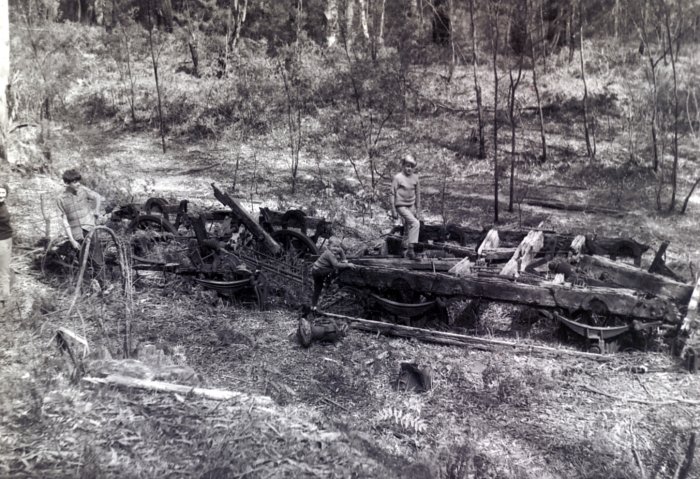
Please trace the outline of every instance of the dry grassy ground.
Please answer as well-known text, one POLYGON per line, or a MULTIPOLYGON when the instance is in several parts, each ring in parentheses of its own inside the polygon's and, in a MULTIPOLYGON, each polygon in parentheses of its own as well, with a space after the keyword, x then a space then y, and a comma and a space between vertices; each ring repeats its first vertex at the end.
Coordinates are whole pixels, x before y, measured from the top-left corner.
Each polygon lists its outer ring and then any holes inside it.
MULTIPOLYGON (((108 295, 83 294, 75 311, 67 315, 73 284, 46 279, 30 267, 32 244, 24 243, 17 248, 15 295, 12 308, 4 314, 0 350, 3 379, 0 383, 0 477, 274 477, 609 478, 674 477, 685 456, 689 432, 697 430, 700 417, 700 379, 683 371, 666 352, 619 354, 604 362, 431 345, 352 331, 339 344, 302 349, 295 341, 296 313, 278 304, 271 312, 257 312, 243 305, 228 304, 171 276, 139 278, 134 291, 133 338, 143 362, 157 361, 145 354, 151 344, 166 355, 156 360, 194 368, 199 386, 241 392, 237 399, 217 402, 192 395, 121 390, 71 381, 71 365, 52 340, 58 327, 65 326, 85 335, 91 346, 91 360, 118 349, 125 305, 117 290, 108 295), (397 392, 394 385, 402 361, 415 361, 433 370, 433 389, 425 394, 397 392)), ((225 151, 173 144, 167 156, 159 152, 159 144, 145 136, 109 137, 109 132, 81 131, 82 144, 71 140, 79 134, 64 132, 58 149, 56 171, 81 159, 93 166, 86 176, 113 178, 112 184, 94 184, 110 193, 125 183, 139 200, 155 195, 214 205, 209 183, 231 184, 231 166, 225 151)), ((692 239, 698 223, 697 203, 687 217, 644 214, 627 201, 631 213, 615 219, 580 213, 559 213, 527 208, 503 216, 506 227, 539 224, 552 229, 629 235, 657 247, 663 238, 673 238, 671 260, 700 260, 692 239)), ((33 238, 43 230, 38 194, 54 195, 60 188, 55 175, 12 179, 20 185, 10 203, 21 238, 33 238)), ((456 177, 448 201, 451 218, 474 226, 488 223, 490 203, 464 193, 489 194, 487 172, 466 183, 456 177)), ((362 218, 352 204, 318 194, 318 215, 340 214, 357 237, 353 241, 375 237, 389 224, 385 214, 362 218)), ((307 204, 308 194, 279 200, 284 172, 272 153, 260 161, 265 167, 254 200, 276 207, 307 204)), ((440 177, 433 162, 422 170, 432 220, 438 221, 440 177)), ((483 319, 494 329, 509 335, 513 311, 492 304, 483 319)), ((583 201, 602 201, 603 188, 577 192, 583 201)), ((542 172, 533 181, 562 184, 556 171, 542 172)), ((243 191, 253 191, 250 163, 242 171, 243 191)), ((545 194, 573 198, 560 188, 537 188, 545 194)), ((464 174, 488 171, 486 165, 475 163, 464 174)), ((314 176, 302 177, 302 187, 314 188, 314 176)), ((690 477, 700 471, 697 453, 690 477)))

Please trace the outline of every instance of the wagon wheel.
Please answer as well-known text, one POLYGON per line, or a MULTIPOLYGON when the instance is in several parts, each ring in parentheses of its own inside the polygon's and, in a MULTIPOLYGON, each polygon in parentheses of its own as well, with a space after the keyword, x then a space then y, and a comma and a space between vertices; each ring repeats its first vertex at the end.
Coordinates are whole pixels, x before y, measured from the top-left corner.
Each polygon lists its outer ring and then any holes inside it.
POLYGON ((145 214, 147 215, 139 215, 136 219, 132 221, 127 230, 129 232, 133 232, 137 230, 144 230, 158 232, 165 232, 174 234, 178 234, 175 228, 168 220, 163 217, 155 215, 145 214))
POLYGON ((272 238, 278 242, 286 252, 289 255, 297 258, 309 255, 316 255, 319 253, 318 249, 312 240, 302 233, 292 230, 281 229, 275 231, 271 234, 272 238))
POLYGON ((144 206, 144 211, 149 215, 153 215, 154 211, 160 215, 167 220, 169 220, 169 216, 166 208, 168 204, 167 200, 160 198, 149 198, 146 202, 144 206))
POLYGON ((129 226, 127 231, 132 234, 131 243, 133 253, 136 257, 150 259, 157 245, 167 241, 177 234, 173 225, 162 217, 151 215, 139 215, 129 226))
POLYGON ((586 308, 575 311, 572 316, 572 320, 593 326, 600 327, 606 327, 617 326, 627 323, 619 317, 610 313, 608 306, 605 302, 593 296, 587 303, 586 308))

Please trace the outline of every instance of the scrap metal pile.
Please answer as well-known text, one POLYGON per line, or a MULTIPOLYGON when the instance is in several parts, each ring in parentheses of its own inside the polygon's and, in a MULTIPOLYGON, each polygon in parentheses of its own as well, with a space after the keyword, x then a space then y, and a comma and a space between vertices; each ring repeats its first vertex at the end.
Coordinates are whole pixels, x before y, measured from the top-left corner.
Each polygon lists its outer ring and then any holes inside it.
MULTIPOLYGON (((532 319, 548 318, 582 340, 591 352, 613 352, 625 346, 640 346, 652 335, 678 335, 683 318, 693 309, 689 304, 694 289, 663 263, 668 243, 661 246, 648 270, 640 269, 641 257, 650 247, 631 239, 568 235, 550 231, 480 231, 456 225, 422 225, 415 261, 400 256, 401 228, 389 235, 380 253, 350 258, 359 268, 342 270, 335 280, 338 290, 328 295, 320 307, 329 313, 346 314, 402 324, 449 328, 455 322, 450 312, 455 304, 507 303, 533 312, 532 319)), ((133 268, 187 276, 203 287, 230 296, 248 294, 261 309, 267 307, 271 281, 299 285, 302 292, 310 285, 309 268, 324 241, 333 235, 332 225, 323 219, 309 217, 297 209, 281 214, 262 207, 257 220, 235 199, 212 185, 214 195, 226 209, 189 213, 186 199, 174 206, 161 199, 150 199, 144 206, 125 205, 112 213, 112 226, 124 225, 133 251, 133 268), (175 245, 176 250, 186 255, 164 254, 162 245, 175 245)), ((47 258, 70 263, 59 247, 50 249, 47 258)))

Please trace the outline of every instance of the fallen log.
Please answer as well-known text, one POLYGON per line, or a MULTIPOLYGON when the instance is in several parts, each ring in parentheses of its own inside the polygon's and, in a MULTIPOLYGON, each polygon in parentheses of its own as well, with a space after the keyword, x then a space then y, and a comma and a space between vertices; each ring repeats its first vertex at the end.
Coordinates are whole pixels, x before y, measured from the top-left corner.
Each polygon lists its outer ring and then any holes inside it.
POLYGON ((266 396, 251 395, 233 391, 202 388, 160 381, 141 379, 117 375, 110 375, 105 378, 89 377, 82 378, 86 383, 97 384, 112 385, 125 388, 138 389, 161 392, 174 393, 185 395, 191 394, 215 400, 235 400, 243 402, 250 402, 255 405, 267 406, 273 404, 272 399, 266 396))
POLYGON ((672 302, 664 298, 648 298, 640 295, 635 291, 621 288, 617 289, 601 287, 574 288, 566 285, 556 285, 543 280, 528 280, 529 284, 502 277, 482 277, 477 275, 458 278, 447 274, 420 272, 386 268, 380 269, 359 267, 340 271, 338 278, 338 284, 362 289, 369 288, 375 291, 397 290, 410 291, 426 295, 449 297, 477 298, 543 308, 562 309, 570 312, 585 311, 644 320, 661 320, 668 323, 677 324, 680 319, 678 310, 672 302))
POLYGON ((350 322, 353 329, 367 331, 375 333, 379 332, 388 335, 416 339, 421 341, 454 346, 481 348, 489 350, 507 347, 515 349, 523 353, 543 353, 549 355, 575 356, 600 361, 608 361, 612 358, 598 354, 534 345, 527 345, 501 340, 490 339, 426 329, 383 322, 319 311, 322 315, 350 322))
POLYGON ((587 277, 602 281, 609 282, 626 288, 633 289, 658 296, 664 296, 672 299, 679 305, 686 306, 690 300, 693 289, 692 285, 685 284, 663 276, 645 271, 631 265, 617 262, 599 256, 581 255, 579 261, 577 269, 587 277))
POLYGON ((522 203, 532 206, 536 206, 550 209, 554 209, 568 211, 574 211, 592 213, 598 213, 612 216, 621 217, 627 213, 614 208, 610 208, 596 205, 574 204, 569 204, 559 201, 549 199, 531 198, 525 198, 522 203))

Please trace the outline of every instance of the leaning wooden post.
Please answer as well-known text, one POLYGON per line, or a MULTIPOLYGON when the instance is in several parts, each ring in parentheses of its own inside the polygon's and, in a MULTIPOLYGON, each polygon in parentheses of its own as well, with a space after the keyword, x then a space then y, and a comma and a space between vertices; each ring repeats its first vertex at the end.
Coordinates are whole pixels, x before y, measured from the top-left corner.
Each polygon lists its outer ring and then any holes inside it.
POLYGON ((540 231, 530 231, 522 241, 509 261, 502 269, 499 274, 502 276, 507 276, 518 277, 521 272, 534 260, 536 254, 540 251, 544 244, 544 234, 540 231))
POLYGON ((497 229, 491 229, 477 249, 477 255, 481 256, 484 251, 496 249, 500 246, 500 241, 497 229))
POLYGON ((237 201, 221 191, 212 183, 211 185, 214 191, 215 196, 223 205, 230 207, 237 218, 243 223, 250 233, 252 233, 257 240, 262 241, 272 254, 279 254, 282 250, 282 246, 267 233, 257 222, 237 201))

